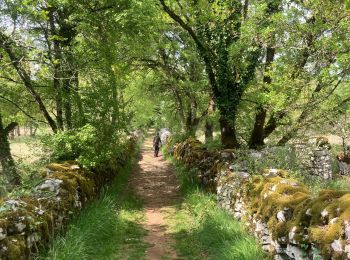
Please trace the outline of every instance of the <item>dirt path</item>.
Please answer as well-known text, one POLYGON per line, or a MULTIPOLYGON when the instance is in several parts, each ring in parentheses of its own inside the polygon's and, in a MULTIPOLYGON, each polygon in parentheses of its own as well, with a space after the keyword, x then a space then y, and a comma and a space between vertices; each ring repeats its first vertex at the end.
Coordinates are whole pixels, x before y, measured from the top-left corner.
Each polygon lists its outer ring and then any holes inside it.
POLYGON ((170 207, 176 204, 179 200, 178 184, 171 166, 161 155, 156 158, 153 155, 151 137, 145 140, 141 153, 141 157, 130 178, 129 184, 134 188, 136 193, 144 202, 146 220, 142 223, 144 227, 148 232, 147 236, 144 237, 144 242, 150 245, 146 253, 148 259, 176 259, 177 257, 176 252, 172 249, 171 245, 173 242, 167 231, 168 227, 165 221, 166 214, 165 211, 170 207))

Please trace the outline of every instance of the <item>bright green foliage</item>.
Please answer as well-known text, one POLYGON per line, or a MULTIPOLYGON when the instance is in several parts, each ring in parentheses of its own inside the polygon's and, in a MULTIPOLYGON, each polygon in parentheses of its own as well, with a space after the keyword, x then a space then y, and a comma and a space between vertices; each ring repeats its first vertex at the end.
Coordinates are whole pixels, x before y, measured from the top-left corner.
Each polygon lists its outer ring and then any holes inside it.
POLYGON ((333 1, 306 1, 302 3, 297 2, 289 5, 283 1, 279 11, 266 19, 269 23, 269 27, 252 31, 252 24, 248 27, 250 35, 255 32, 262 45, 274 50, 274 54, 270 67, 263 63, 256 74, 256 82, 246 90, 244 98, 247 102, 242 102, 239 123, 242 135, 249 135, 253 122, 252 118, 258 110, 252 105, 252 101, 258 103, 257 107, 263 107, 266 113, 262 122, 263 128, 263 138, 278 141, 281 146, 292 138, 304 133, 306 129, 322 132, 333 131, 326 127, 331 118, 336 118, 346 111, 343 106, 348 104, 349 69, 348 62, 343 62, 349 60, 349 32, 350 21, 347 12, 342 5, 333 1))
POLYGON ((47 136, 43 138, 43 142, 53 151, 52 157, 61 160, 72 160, 76 159, 83 165, 89 168, 92 168, 102 164, 107 161, 118 156, 119 152, 121 149, 119 141, 122 141, 121 136, 117 136, 109 135, 109 139, 104 139, 103 137, 107 136, 107 133, 101 133, 102 130, 100 130, 90 125, 86 125, 78 130, 71 130, 63 132, 60 132, 52 136, 47 136))
MULTIPOLYGON (((55 132, 68 130, 67 135, 76 135, 75 131, 85 125, 92 125, 98 133, 94 138, 104 145, 111 136, 118 143, 118 138, 138 128, 145 128, 150 126, 171 128, 172 132, 194 136, 207 122, 209 131, 220 130, 222 144, 227 147, 241 144, 256 148, 266 143, 283 145, 293 138, 305 133, 306 129, 318 132, 330 132, 334 121, 347 111, 349 100, 349 36, 350 20, 347 8, 347 1, 290 1, 285 0, 243 1, 234 0, 216 1, 118 0, 106 1, 58 0, 42 1, 33 0, 29 1, 5 1, 0 6, 2 16, 0 40, 1 69, 0 78, 0 95, 4 122, 16 121, 21 124, 32 124, 45 123, 55 132)), ((68 149, 67 157, 79 154, 68 149)), ((114 153, 113 149, 107 145, 111 150, 102 154, 114 153)), ((95 163, 82 160, 89 165, 95 163)))

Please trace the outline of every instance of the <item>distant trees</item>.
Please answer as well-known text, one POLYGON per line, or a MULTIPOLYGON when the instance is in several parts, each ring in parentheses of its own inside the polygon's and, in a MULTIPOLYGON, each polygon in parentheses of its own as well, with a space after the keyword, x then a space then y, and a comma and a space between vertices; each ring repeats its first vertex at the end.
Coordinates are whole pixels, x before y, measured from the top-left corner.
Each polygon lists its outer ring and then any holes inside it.
POLYGON ((191 136, 195 135, 200 123, 206 118, 209 112, 210 100, 211 100, 210 89, 205 73, 203 65, 191 42, 186 34, 168 28, 168 30, 161 34, 160 41, 156 47, 156 54, 149 57, 139 57, 139 63, 147 69, 151 68, 156 74, 157 82, 149 87, 150 91, 161 97, 167 102, 167 106, 173 111, 172 116, 178 120, 187 135, 191 136))

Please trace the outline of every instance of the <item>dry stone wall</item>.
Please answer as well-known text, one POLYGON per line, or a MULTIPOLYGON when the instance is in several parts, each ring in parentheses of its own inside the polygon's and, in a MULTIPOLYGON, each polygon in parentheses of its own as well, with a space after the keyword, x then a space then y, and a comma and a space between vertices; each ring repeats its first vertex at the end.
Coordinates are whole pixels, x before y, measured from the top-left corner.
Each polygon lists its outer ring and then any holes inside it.
POLYGON ((227 151, 211 153, 204 148, 198 140, 189 139, 184 142, 176 145, 174 151, 174 157, 191 168, 195 167, 199 170, 198 178, 209 190, 216 192, 219 205, 225 209, 236 218, 244 222, 261 243, 264 249, 274 255, 275 259, 350 259, 350 191, 323 190, 317 196, 313 196, 306 186, 296 180, 292 179, 286 171, 275 169, 269 169, 258 175, 253 175, 245 169, 239 169, 234 162, 233 151, 227 151))
POLYGON ((312 150, 310 158, 311 162, 311 173, 325 180, 331 180, 332 178, 332 159, 330 151, 328 149, 320 148, 314 148, 316 149, 312 150))
MULTIPOLYGON (((319 179, 330 180, 333 178, 332 165, 332 156, 330 151, 328 147, 321 147, 314 144, 308 143, 296 143, 288 147, 288 152, 286 152, 286 155, 290 161, 296 160, 298 165, 304 170, 305 174, 309 174, 321 178, 319 179)), ((264 160, 265 157, 270 156, 274 156, 274 152, 272 148, 267 148, 259 152, 252 152, 260 155, 258 160, 264 160)))
POLYGON ((93 171, 88 171, 82 168, 74 161, 50 164, 45 170, 42 182, 36 186, 31 194, 5 200, 0 205, 0 259, 16 260, 25 259, 30 259, 33 253, 37 252, 39 248, 46 246, 53 236, 65 226, 74 214, 81 210, 84 206, 96 197, 101 187, 113 179, 118 170, 133 156, 136 145, 136 139, 130 139, 125 148, 124 152, 121 156, 101 165, 93 171))

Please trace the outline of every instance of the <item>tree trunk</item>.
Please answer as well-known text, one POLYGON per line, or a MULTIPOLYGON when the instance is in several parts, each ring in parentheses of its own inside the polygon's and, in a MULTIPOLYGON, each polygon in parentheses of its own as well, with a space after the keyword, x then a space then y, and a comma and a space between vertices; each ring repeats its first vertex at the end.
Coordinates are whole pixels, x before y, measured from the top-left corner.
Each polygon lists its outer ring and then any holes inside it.
POLYGON ((255 122, 253 130, 250 138, 249 145, 250 148, 255 149, 259 147, 264 146, 264 128, 267 112, 261 105, 259 105, 255 119, 255 122))
MULTIPOLYGON (((255 149, 259 147, 264 146, 264 142, 265 136, 264 130, 267 113, 266 107, 265 109, 264 106, 260 104, 257 108, 257 114, 256 114, 254 127, 249 141, 249 147, 255 149)), ((270 68, 275 56, 275 48, 269 47, 267 47, 266 50, 265 72, 265 74, 267 73, 270 68)), ((271 84, 272 80, 270 76, 268 75, 264 75, 263 80, 264 84, 269 85, 271 84)))
POLYGON ((207 119, 205 123, 205 142, 207 143, 213 140, 213 127, 214 129, 213 122, 211 120, 207 119))
POLYGON ((277 144, 278 146, 282 146, 286 145, 287 142, 294 137, 298 129, 297 128, 293 128, 292 130, 287 132, 278 142, 277 144))
POLYGON ((80 127, 85 125, 86 124, 86 120, 84 112, 83 103, 81 99, 81 97, 79 93, 79 74, 77 70, 75 73, 74 71, 71 87, 72 85, 73 93, 72 98, 73 98, 78 110, 78 121, 77 126, 80 127))
POLYGON ((220 121, 221 135, 221 142, 224 148, 226 149, 230 149, 239 147, 239 144, 236 135, 236 131, 234 126, 232 125, 234 124, 230 124, 226 117, 221 115, 220 118, 219 123, 220 121))
POLYGON ((66 79, 64 82, 64 110, 65 118, 67 129, 72 129, 72 110, 71 97, 71 93, 70 89, 71 89, 70 79, 66 79))
POLYGON ((193 100, 193 97, 192 98, 189 94, 189 98, 192 99, 190 102, 190 104, 188 104, 186 113, 185 114, 185 128, 186 134, 190 136, 195 137, 198 127, 200 120, 201 119, 197 117, 197 105, 196 100, 193 100))
POLYGON ((250 0, 244 0, 243 9, 243 20, 246 20, 248 11, 249 1, 250 0))
POLYGON ((4 176, 6 180, 10 186, 10 188, 14 188, 12 187, 20 184, 20 177, 16 170, 15 163, 12 157, 10 150, 10 145, 8 140, 8 136, 11 130, 12 131, 17 125, 17 123, 13 122, 8 125, 8 126, 4 128, 1 113, 0 116, 0 158, 1 164, 3 171, 4 176))
MULTIPOLYGON (((54 78, 53 82, 54 88, 56 95, 55 94, 56 112, 56 118, 58 129, 63 130, 64 130, 63 115, 63 107, 62 103, 63 103, 61 87, 60 80, 57 78, 59 77, 58 73, 55 72, 54 74, 54 78)), ((55 68, 56 71, 57 68, 55 68)), ((56 65, 54 66, 56 67, 56 65)))
POLYGON ((18 138, 20 135, 21 137, 21 132, 20 127, 18 124, 16 128, 18 138))
POLYGON ((9 135, 11 140, 13 140, 15 137, 15 133, 14 129, 10 131, 9 135))
POLYGON ((279 112, 272 114, 269 119, 264 129, 264 139, 265 139, 271 135, 277 128, 280 124, 279 121, 283 119, 287 114, 287 112, 285 111, 279 111, 279 112))
POLYGON ((214 124, 211 118, 209 117, 214 113, 215 109, 215 103, 213 98, 212 98, 209 103, 207 113, 207 118, 205 124, 205 141, 206 143, 212 141, 213 139, 214 124))
MULTIPOLYGON (((112 68, 112 64, 111 62, 108 66, 109 80, 109 82, 111 90, 111 106, 112 110, 111 117, 111 123, 114 127, 115 126, 118 124, 119 118, 119 108, 118 89, 117 80, 116 75, 112 68)), ((108 51, 106 59, 110 59, 111 55, 110 51, 109 53, 108 51)))
MULTIPOLYGON (((57 125, 58 129, 63 130, 64 130, 63 115, 63 106, 61 74, 61 65, 62 61, 61 52, 60 42, 54 38, 53 43, 53 60, 52 58, 54 72, 53 73, 53 87, 55 92, 56 114, 57 125)), ((57 36, 55 22, 54 12, 52 9, 49 13, 50 30, 51 36, 51 37, 56 36, 57 36)))
POLYGON ((198 127, 199 123, 199 119, 195 118, 196 119, 188 118, 186 120, 185 127, 185 131, 188 136, 190 136, 195 137, 198 127))

